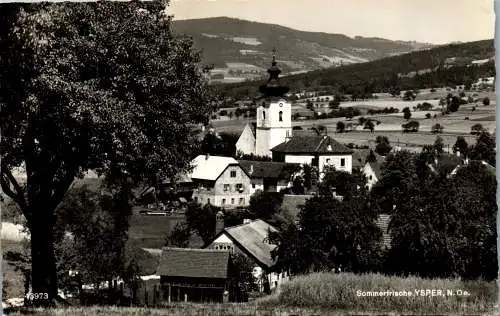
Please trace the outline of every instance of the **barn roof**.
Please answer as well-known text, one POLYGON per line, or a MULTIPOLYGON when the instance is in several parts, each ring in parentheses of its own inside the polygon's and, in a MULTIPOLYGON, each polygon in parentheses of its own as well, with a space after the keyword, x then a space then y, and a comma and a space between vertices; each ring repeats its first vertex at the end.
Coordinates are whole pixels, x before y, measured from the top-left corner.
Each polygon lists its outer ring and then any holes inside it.
POLYGON ((267 178, 284 179, 288 179, 300 168, 300 164, 278 162, 262 161, 258 161, 238 160, 240 166, 253 178, 267 178))
POLYGON ((326 135, 322 136, 319 135, 315 136, 293 136, 288 140, 278 145, 270 150, 274 152, 289 153, 315 153, 338 154, 351 154, 354 152, 352 150, 341 144, 332 138, 326 135))
POLYGON ((163 248, 163 249, 156 274, 162 276, 185 277, 200 278, 219 278, 224 279, 228 277, 229 264, 230 256, 229 252, 219 250, 186 248, 168 248, 163 248))
POLYGON ((262 220, 258 219, 248 223, 226 228, 218 235, 224 234, 230 238, 239 248, 252 257, 262 266, 266 268, 270 268, 274 266, 277 261, 272 259, 271 251, 275 249, 277 245, 269 244, 267 240, 269 232, 277 232, 276 228, 262 220))

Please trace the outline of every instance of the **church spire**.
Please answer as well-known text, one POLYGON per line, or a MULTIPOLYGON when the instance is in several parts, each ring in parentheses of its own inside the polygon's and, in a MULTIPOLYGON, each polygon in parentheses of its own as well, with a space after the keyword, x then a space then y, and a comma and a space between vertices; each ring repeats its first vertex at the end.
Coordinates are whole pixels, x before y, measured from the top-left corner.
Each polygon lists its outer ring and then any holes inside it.
POLYGON ((273 54, 271 66, 268 70, 269 76, 268 83, 260 87, 260 92, 264 94, 265 97, 281 97, 289 91, 289 87, 281 86, 279 82, 279 75, 281 71, 277 65, 276 58, 276 49, 273 49, 273 54))

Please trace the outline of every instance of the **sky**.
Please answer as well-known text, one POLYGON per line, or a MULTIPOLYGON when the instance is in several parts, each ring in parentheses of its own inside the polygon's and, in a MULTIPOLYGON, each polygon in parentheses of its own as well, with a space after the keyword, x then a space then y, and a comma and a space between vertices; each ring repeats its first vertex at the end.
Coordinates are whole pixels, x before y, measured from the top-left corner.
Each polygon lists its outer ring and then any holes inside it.
POLYGON ((300 30, 309 31, 344 34, 350 36, 379 37, 394 40, 414 41, 437 44, 441 44, 460 41, 464 42, 494 38, 495 13, 493 0, 306 0, 170 0, 170 5, 166 12, 174 15, 174 19, 188 19, 225 16, 266 23, 278 24, 300 30))

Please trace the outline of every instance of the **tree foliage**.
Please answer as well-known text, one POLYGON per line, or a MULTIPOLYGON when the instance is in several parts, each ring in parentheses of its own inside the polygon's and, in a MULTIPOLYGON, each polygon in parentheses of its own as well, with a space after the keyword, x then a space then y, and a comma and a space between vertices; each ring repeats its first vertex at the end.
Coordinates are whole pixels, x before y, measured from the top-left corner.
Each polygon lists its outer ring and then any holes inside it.
MULTIPOLYGON (((10 36, 2 44, 0 90, 2 149, 1 183, 3 191, 17 202, 27 220, 32 237, 33 292, 49 293, 50 302, 57 296, 57 283, 53 231, 55 211, 74 179, 89 168, 106 175, 110 183, 123 183, 127 177, 136 182, 142 181, 155 182, 158 177, 171 177, 186 168, 199 143, 191 128, 195 125, 207 122, 209 113, 206 103, 206 83, 197 65, 200 59, 190 40, 173 35, 170 30, 170 19, 165 13, 165 1, 136 2, 116 2, 36 4, 28 10, 20 10, 13 20, 10 36), (12 168, 24 165, 28 177, 25 189, 12 177, 12 168)), ((50 303, 44 300, 40 304, 50 303)))

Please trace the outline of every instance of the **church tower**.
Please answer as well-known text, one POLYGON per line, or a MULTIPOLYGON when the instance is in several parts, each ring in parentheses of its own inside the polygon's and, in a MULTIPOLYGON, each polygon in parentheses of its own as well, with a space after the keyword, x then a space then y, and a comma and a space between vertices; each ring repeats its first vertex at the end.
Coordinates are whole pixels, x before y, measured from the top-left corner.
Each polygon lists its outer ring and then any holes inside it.
POLYGON ((273 55, 272 66, 268 69, 269 77, 268 82, 259 89, 263 96, 258 102, 256 125, 256 155, 261 156, 272 156, 271 149, 276 146, 286 141, 286 138, 292 136, 291 112, 291 103, 286 100, 284 96, 290 89, 279 84, 279 75, 282 71, 278 68, 276 60, 275 51, 273 49, 273 55))

